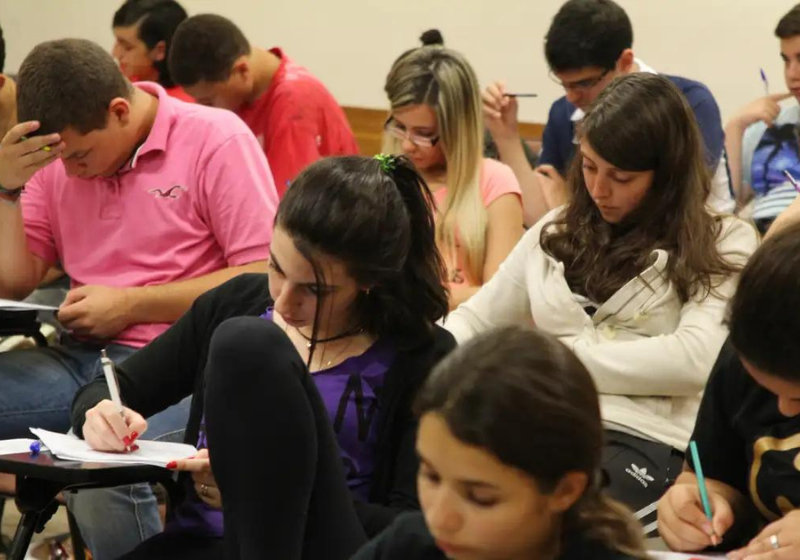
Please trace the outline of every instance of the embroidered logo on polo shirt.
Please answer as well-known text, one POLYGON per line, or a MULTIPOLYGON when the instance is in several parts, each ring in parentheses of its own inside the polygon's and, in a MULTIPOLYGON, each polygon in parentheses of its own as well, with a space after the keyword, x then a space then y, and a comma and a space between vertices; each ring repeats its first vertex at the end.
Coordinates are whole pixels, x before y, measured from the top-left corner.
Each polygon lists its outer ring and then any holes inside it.
POLYGON ((646 489, 649 485, 648 483, 654 481, 654 477, 648 474, 648 471, 646 467, 641 468, 634 464, 631 464, 631 468, 626 468, 626 472, 632 476, 643 485, 646 489))
POLYGON ((188 191, 185 187, 179 185, 175 185, 165 191, 161 189, 157 188, 149 190, 148 192, 153 195, 157 198, 178 199, 183 193, 188 191))

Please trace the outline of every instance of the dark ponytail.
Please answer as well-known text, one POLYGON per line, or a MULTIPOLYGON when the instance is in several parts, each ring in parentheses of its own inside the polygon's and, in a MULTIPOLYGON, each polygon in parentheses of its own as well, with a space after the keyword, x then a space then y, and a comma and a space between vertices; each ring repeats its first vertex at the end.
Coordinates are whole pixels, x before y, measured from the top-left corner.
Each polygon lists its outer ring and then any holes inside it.
POLYGON ((566 473, 575 471, 586 473, 590 483, 583 495, 563 516, 560 537, 563 548, 567 548, 571 540, 582 538, 601 543, 607 548, 638 559, 645 559, 641 528, 624 506, 606 497, 600 488, 600 468, 603 440, 603 432, 598 395, 592 378, 578 358, 554 337, 540 331, 521 327, 508 327, 487 332, 474 338, 446 357, 437 367, 420 390, 415 407, 418 416, 433 412, 443 417, 452 433, 462 442, 486 450, 501 462, 529 475, 543 493, 551 493, 566 473))
POLYGON ((445 269, 435 242, 434 200, 425 182, 405 158, 385 157, 381 159, 350 156, 326 158, 310 165, 294 180, 279 207, 275 222, 293 239, 296 246, 312 264, 321 280, 315 256, 323 254, 343 261, 353 279, 370 290, 361 293, 357 301, 356 317, 360 327, 379 337, 388 335, 396 338, 400 344, 413 344, 430 336, 434 323, 445 315, 448 309, 448 294, 444 285, 445 269))

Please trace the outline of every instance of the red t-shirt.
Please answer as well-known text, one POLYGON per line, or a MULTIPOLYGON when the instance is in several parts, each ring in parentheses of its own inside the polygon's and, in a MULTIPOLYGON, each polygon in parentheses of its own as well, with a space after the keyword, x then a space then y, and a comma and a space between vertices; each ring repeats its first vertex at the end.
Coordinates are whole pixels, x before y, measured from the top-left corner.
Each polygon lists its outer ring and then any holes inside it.
POLYGON ((358 147, 344 112, 324 85, 305 68, 296 64, 277 47, 269 51, 281 59, 281 63, 268 88, 254 103, 243 106, 237 113, 251 129, 264 149, 280 196, 284 193, 289 184, 307 165, 326 156, 358 154, 358 147))
POLYGON ((195 103, 195 99, 186 92, 181 86, 175 86, 171 88, 165 88, 167 94, 174 98, 179 99, 186 102, 195 103))

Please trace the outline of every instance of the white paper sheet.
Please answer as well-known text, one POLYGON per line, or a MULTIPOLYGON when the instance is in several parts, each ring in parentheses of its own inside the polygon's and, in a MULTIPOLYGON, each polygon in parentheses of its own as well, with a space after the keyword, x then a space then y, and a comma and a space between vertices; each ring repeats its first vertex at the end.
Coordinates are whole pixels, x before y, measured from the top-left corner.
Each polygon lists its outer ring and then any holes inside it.
POLYGON ((28 311, 32 310, 39 311, 58 311, 57 307, 14 301, 0 298, 0 310, 5 311, 28 311))
POLYGON ((140 465, 144 464, 165 467, 170 461, 187 458, 197 454, 197 449, 190 445, 155 441, 137 440, 138 450, 126 453, 117 453, 97 451, 92 449, 86 442, 73 435, 60 434, 37 428, 29 428, 54 455, 61 459, 88 462, 95 462, 117 464, 140 465))
POLYGON ((724 554, 707 555, 678 553, 672 552, 652 551, 647 553, 655 560, 712 560, 722 558, 726 558, 724 554))
POLYGON ((30 452, 30 445, 36 440, 22 438, 18 439, 4 440, 0 441, 0 455, 12 454, 30 452))

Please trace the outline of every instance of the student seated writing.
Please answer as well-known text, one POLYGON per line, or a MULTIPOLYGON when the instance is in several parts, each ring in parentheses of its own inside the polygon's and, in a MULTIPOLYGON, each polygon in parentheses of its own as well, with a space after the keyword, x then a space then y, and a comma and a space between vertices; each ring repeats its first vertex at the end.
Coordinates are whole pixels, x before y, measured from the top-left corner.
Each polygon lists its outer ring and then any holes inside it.
POLYGON ((589 373, 573 353, 551 335, 519 327, 508 327, 483 333, 455 351, 438 366, 420 391, 414 408, 420 423, 416 446, 421 461, 418 484, 422 512, 404 514, 379 537, 367 545, 353 560, 477 560, 500 559, 573 560, 620 560, 645 559, 640 529, 627 509, 607 497, 601 489, 602 480, 601 463, 603 435, 597 391, 589 373))
POLYGON ((680 471, 702 391, 727 332, 722 322, 727 299, 732 295, 739 270, 758 244, 755 229, 737 218, 709 214, 704 203, 710 188, 701 139, 692 111, 678 88, 668 78, 643 72, 620 77, 603 90, 578 127, 579 153, 568 176, 571 198, 569 205, 552 211, 527 233, 495 275, 476 295, 449 316, 446 326, 460 342, 495 326, 535 323, 542 330, 556 336, 577 354, 594 378, 599 390, 607 439, 602 466, 609 475, 610 495, 632 507, 646 526, 655 519, 655 503, 680 471))
MULTIPOLYGON (((242 273, 266 271, 271 235, 269 224, 277 206, 277 195, 265 158, 248 128, 232 114, 174 100, 156 83, 144 82, 133 86, 120 72, 111 55, 87 40, 61 40, 39 44, 21 64, 18 85, 18 111, 21 122, 8 132, 0 145, 0 298, 24 299, 40 284, 50 266, 61 262, 73 285, 57 316, 67 331, 56 346, 0 353, 0 439, 28 437, 31 425, 65 433, 70 427, 70 404, 77 390, 100 373, 100 349, 105 347, 113 360, 123 360, 163 332, 189 308, 197 296, 242 273)), ((160 525, 156 504, 148 485, 142 485, 140 495, 129 490, 117 501, 130 507, 72 506, 80 527, 97 558, 114 557, 97 549, 93 529, 123 510, 144 533, 160 525)), ((189 399, 151 419, 148 438, 169 435, 186 427, 189 399)))
POLYGON ((252 130, 264 150, 281 196, 298 174, 311 163, 325 156, 358 154, 358 148, 344 112, 322 82, 276 47, 268 50, 250 45, 238 26, 221 16, 205 14, 191 17, 180 25, 174 37, 168 62, 173 76, 199 103, 235 111, 252 130))
POLYGON ((411 413, 411 400, 435 363, 455 345, 451 335, 433 324, 447 312, 443 265, 435 246, 432 198, 426 186, 407 161, 386 157, 381 160, 356 157, 327 158, 306 168, 283 199, 276 218, 269 274, 243 276, 203 296, 173 328, 119 367, 121 394, 127 407, 125 423, 108 399, 108 390, 101 378, 83 388, 73 403, 73 428, 97 449, 124 451, 124 439, 148 429, 144 418, 194 393, 186 440, 203 449, 196 459, 177 462, 187 494, 162 534, 145 542, 126 558, 348 559, 364 542, 387 526, 399 512, 418 508, 415 483, 417 464, 414 448, 416 424, 411 413))
POLYGON ((493 276, 523 234, 520 187, 509 166, 483 156, 483 130, 478 82, 473 70, 462 54, 437 46, 427 46, 407 51, 396 60, 386 80, 385 88, 391 107, 391 114, 385 126, 387 151, 406 154, 430 187, 437 203, 437 241, 447 264, 451 309, 465 301, 493 276))
POLYGON ((693 464, 687 463, 686 470, 661 500, 658 508, 659 530, 665 542, 676 551, 697 551, 716 545, 725 550, 737 549, 727 557, 736 560, 792 560, 800 558, 800 476, 797 459, 800 445, 800 348, 797 342, 800 319, 800 225, 794 224, 772 236, 756 252, 742 273, 729 313, 730 337, 720 353, 704 393, 692 439, 696 441, 713 514, 712 521, 705 517, 693 464))
MULTIPOLYGON (((593 101, 616 77, 635 72, 657 73, 634 55, 632 25, 625 11, 612 0, 569 0, 559 9, 548 30, 545 42, 545 55, 550 71, 550 78, 564 88, 566 95, 552 104, 543 136, 539 165, 535 170, 531 168, 520 145, 517 117, 517 99, 505 96, 505 85, 500 82, 489 85, 483 96, 487 126, 495 141, 502 160, 513 168, 523 189, 526 224, 532 226, 548 211, 565 203, 570 191, 565 186, 564 176, 576 154, 575 136, 576 127, 593 101)), ((705 164, 714 176, 707 198, 708 206, 717 211, 731 212, 734 206, 724 153, 724 136, 719 109, 713 96, 706 86, 696 81, 676 76, 666 76, 681 90, 692 110, 703 139, 705 164)))
POLYGON ((151 81, 159 83, 173 97, 191 102, 195 101, 181 87, 176 85, 170 73, 167 63, 173 35, 179 24, 187 18, 187 13, 180 4, 173 0, 128 0, 115 12, 112 25, 115 41, 112 54, 117 61, 123 74, 132 82, 143 81, 151 81))

